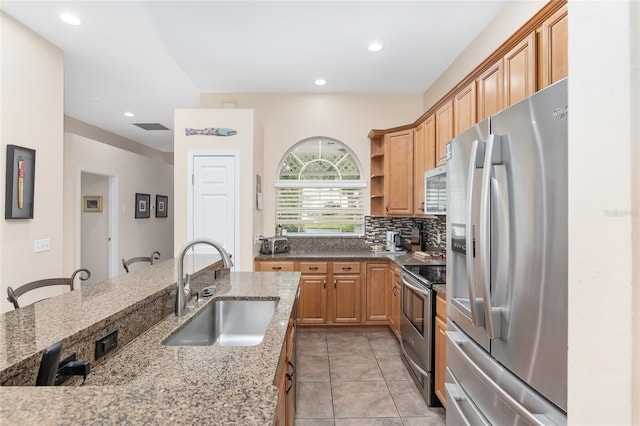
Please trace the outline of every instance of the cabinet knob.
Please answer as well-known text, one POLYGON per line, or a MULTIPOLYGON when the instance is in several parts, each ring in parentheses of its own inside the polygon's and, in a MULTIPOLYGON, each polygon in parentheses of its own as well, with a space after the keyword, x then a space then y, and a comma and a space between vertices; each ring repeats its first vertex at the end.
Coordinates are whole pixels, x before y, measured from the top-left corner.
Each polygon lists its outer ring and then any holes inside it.
POLYGON ((352 269, 351 267, 342 267, 342 270, 348 271, 352 269))
POLYGON ((280 270, 283 268, 279 266, 274 266, 273 265, 272 270, 280 270))
POLYGON ((308 269, 312 271, 314 271, 318 270, 318 267, 309 267, 308 269))
POLYGON ((324 279, 323 282, 323 288, 326 288, 326 279, 324 279))
POLYGON ((387 203, 389 202, 385 203, 385 211, 388 212, 389 210, 389 203, 387 203))
POLYGON ((336 287, 337 281, 337 280, 335 279, 333 280, 334 288, 338 288, 336 287))

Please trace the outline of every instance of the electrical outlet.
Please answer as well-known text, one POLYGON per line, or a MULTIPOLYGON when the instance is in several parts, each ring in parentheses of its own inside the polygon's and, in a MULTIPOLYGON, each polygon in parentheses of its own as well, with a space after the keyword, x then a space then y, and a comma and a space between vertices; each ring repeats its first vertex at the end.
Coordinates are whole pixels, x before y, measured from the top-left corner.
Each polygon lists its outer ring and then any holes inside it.
POLYGON ((50 249, 50 240, 48 239, 41 239, 37 240, 34 240, 34 253, 45 252, 49 251, 50 249))
POLYGON ((260 242, 261 236, 260 234, 256 234, 254 238, 254 244, 259 244, 260 242))
POLYGON ((112 332, 100 338, 95 341, 95 358, 96 360, 105 355, 114 349, 118 346, 118 331, 117 329, 112 332))

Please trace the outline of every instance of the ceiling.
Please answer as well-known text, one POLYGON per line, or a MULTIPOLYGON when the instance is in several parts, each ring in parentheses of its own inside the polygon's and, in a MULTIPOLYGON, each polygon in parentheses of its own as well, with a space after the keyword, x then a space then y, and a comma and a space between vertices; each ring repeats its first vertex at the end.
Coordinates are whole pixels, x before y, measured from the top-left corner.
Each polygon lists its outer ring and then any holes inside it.
POLYGON ((200 93, 353 93, 422 94, 505 5, 507 1, 212 1, 12 1, 3 0, 0 4, 2 10, 63 50, 65 79, 65 114, 72 117, 165 152, 173 151, 173 130, 144 130, 131 123, 159 123, 172 129, 174 108, 198 108, 200 93), (64 12, 76 15, 82 23, 73 27, 58 17, 64 12), (366 48, 373 40, 384 45, 381 51, 372 54, 366 48), (315 86, 314 80, 324 78, 327 85, 315 86), (124 117, 123 112, 131 112, 135 117, 124 117))

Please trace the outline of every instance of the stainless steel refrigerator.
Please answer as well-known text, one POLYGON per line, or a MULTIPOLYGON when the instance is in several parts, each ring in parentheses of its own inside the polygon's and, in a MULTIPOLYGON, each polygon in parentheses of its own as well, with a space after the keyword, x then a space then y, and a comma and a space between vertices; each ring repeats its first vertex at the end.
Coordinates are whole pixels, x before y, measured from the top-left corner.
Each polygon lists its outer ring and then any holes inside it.
POLYGON ((446 417, 447 425, 470 424, 518 425, 533 424, 566 424, 567 390, 567 83, 565 79, 494 115, 452 140, 448 145, 447 176, 448 205, 447 210, 447 297, 448 307, 447 342, 446 417))

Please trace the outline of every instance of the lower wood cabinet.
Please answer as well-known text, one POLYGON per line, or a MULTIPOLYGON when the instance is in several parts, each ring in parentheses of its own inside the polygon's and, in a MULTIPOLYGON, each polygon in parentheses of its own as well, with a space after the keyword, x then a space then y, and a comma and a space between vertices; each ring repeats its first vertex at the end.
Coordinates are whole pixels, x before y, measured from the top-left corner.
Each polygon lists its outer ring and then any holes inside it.
POLYGON ((382 322, 387 325, 389 319, 390 305, 390 295, 391 293, 388 280, 389 274, 389 263, 367 263, 366 272, 366 308, 365 323, 378 322, 382 322))
POLYGON ((278 367, 274 381, 274 385, 278 388, 278 403, 275 422, 276 426, 293 426, 296 407, 297 381, 296 362, 296 350, 297 332, 292 312, 281 353, 278 367))
POLYGON ((318 324, 327 324, 327 280, 328 278, 326 274, 302 274, 300 281, 300 295, 298 309, 298 317, 299 323, 303 325, 318 324))
POLYGON ((361 319, 360 312, 360 304, 361 282, 360 274, 354 274, 350 275, 333 275, 332 304, 332 308, 331 323, 355 324, 359 324, 361 319))
POLYGON ((434 381, 435 393, 442 403, 446 408, 445 382, 447 361, 446 358, 447 347, 446 332, 446 300, 444 296, 438 293, 436 297, 435 337, 435 364, 434 381))
POLYGON ((401 302, 401 270, 394 266, 389 266, 391 293, 391 313, 389 317, 389 325, 392 331, 399 341, 401 340, 400 328, 401 302))

